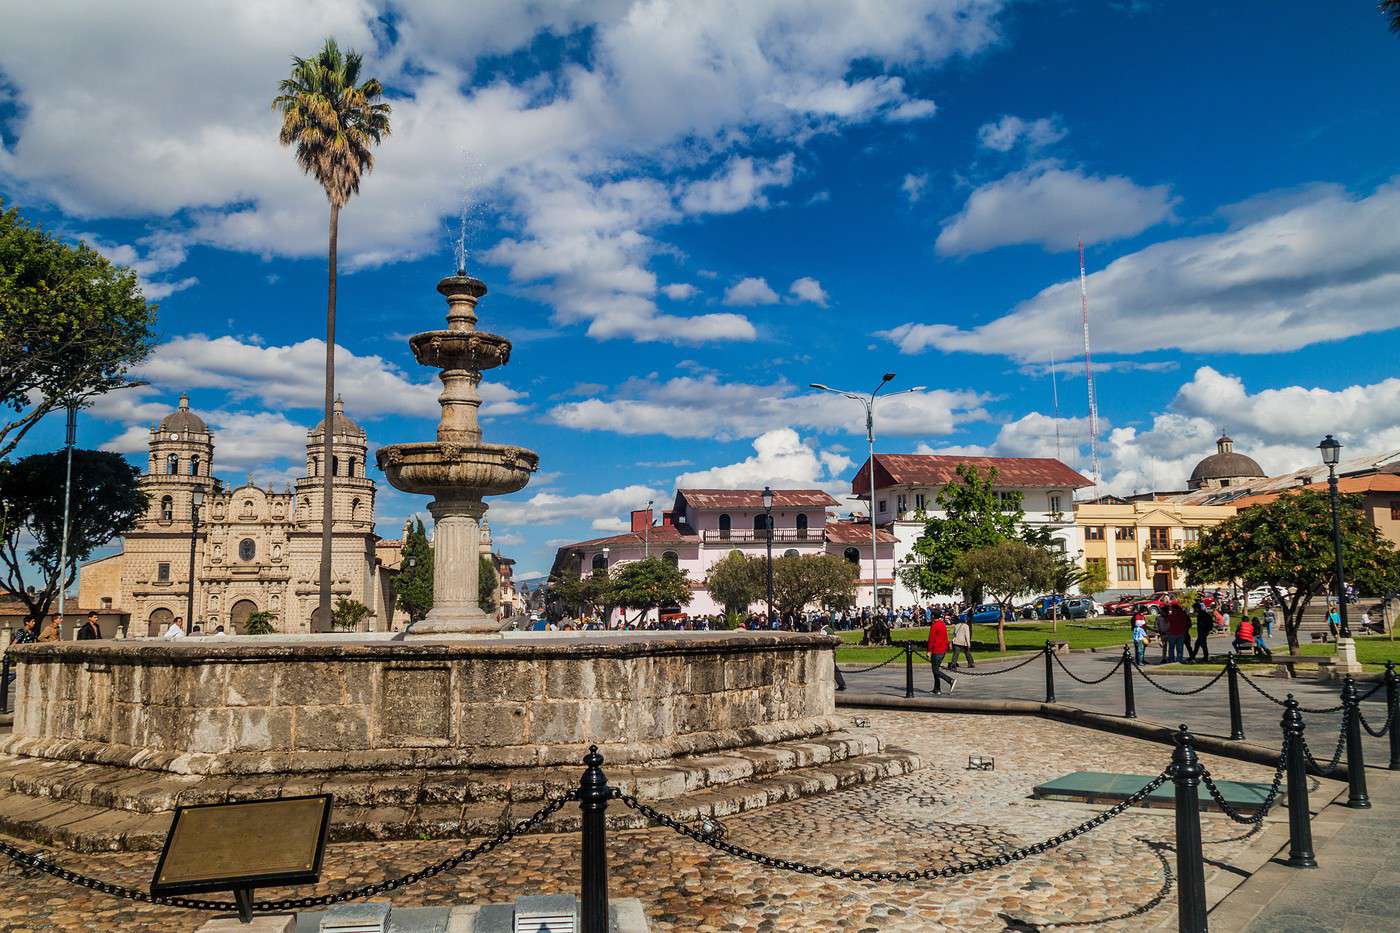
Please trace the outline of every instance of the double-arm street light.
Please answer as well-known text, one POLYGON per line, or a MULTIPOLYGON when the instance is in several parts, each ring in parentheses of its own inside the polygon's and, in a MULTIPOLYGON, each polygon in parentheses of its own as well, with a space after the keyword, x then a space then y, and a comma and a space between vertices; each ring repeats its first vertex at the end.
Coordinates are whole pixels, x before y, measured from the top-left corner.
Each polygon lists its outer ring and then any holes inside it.
POLYGON ((767 611, 766 628, 772 628, 774 616, 773 599, 773 569, 772 548, 773 528, 772 509, 774 498, 774 493, 770 486, 765 485, 762 495, 762 501, 765 512, 766 561, 767 611))
POLYGON ((1334 590, 1336 594, 1339 617, 1339 638, 1352 638, 1349 627, 1339 514, 1338 485, 1336 466, 1339 462, 1342 445, 1329 433, 1318 446, 1324 463, 1328 467, 1329 475, 1328 481, 1332 523, 1335 566, 1334 590))
POLYGON ((194 622, 194 607, 197 534, 200 522, 199 510, 204 496, 203 486, 194 486, 191 495, 191 528, 187 601, 186 628, 186 634, 193 634, 194 622))
MULTIPOLYGON (((879 608, 878 593, 878 563, 875 488, 873 413, 877 397, 887 384, 895 378, 896 373, 885 373, 877 387, 867 395, 836 389, 824 384, 816 383, 809 384, 812 388, 846 397, 858 401, 865 407, 868 448, 869 490, 869 511, 872 553, 872 618, 878 615, 879 608)), ((885 398, 924 391, 926 386, 916 386, 912 388, 889 394, 885 398)), ((893 591, 891 597, 893 603, 893 591)))

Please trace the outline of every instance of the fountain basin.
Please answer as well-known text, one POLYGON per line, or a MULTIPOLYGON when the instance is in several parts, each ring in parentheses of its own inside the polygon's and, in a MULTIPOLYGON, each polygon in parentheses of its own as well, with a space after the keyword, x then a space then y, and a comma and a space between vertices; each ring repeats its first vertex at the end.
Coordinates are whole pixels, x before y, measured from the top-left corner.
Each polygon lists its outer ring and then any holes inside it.
POLYGON ((466 499, 478 500, 484 496, 506 494, 525 488, 532 473, 538 469, 538 456, 534 451, 511 445, 422 442, 388 445, 380 448, 376 455, 377 463, 393 486, 403 491, 451 500, 466 499))
POLYGON ((417 334, 408 339, 418 362, 423 365, 444 370, 486 370, 506 364, 510 359, 511 345, 509 340, 498 335, 479 331, 436 330, 417 334))

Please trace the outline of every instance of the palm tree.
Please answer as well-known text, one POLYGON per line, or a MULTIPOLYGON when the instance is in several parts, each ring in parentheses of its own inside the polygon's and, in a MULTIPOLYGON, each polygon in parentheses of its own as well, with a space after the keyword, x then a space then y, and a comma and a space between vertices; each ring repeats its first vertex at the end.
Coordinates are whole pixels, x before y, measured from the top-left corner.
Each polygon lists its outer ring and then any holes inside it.
POLYGON ((1380 0, 1379 7, 1380 11, 1389 21, 1390 29, 1395 32, 1400 33, 1400 0, 1380 0))
POLYGON ((331 617, 331 569, 333 501, 333 411, 338 219, 341 209, 358 190, 361 177, 373 169, 371 147, 389 133, 390 104, 382 102, 383 86, 373 77, 359 83, 363 57, 354 51, 342 53, 334 40, 328 38, 320 51, 309 60, 294 56, 291 76, 281 81, 272 108, 281 112, 283 119, 278 141, 283 145, 295 146, 297 164, 322 185, 330 205, 328 262, 329 266, 322 472, 324 479, 318 614, 323 628, 329 629, 331 617))

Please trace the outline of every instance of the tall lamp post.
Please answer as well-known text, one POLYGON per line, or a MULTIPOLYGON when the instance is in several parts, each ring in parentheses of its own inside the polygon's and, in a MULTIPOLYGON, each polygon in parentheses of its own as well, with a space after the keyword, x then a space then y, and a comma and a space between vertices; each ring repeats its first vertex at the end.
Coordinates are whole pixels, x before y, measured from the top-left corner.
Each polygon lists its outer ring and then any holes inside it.
POLYGON ((1331 512, 1335 565, 1334 589, 1337 597, 1339 617, 1339 639, 1351 639, 1348 619, 1347 598, 1346 594, 1339 513, 1339 503, 1338 480, 1336 474, 1336 466, 1339 462, 1342 445, 1329 433, 1318 446, 1323 460, 1329 471, 1328 483, 1331 512))
MULTIPOLYGON (((811 383, 810 387, 823 391, 844 396, 862 403, 865 407, 868 448, 869 486, 869 512, 872 550, 872 619, 878 615, 878 562, 875 487, 873 416, 876 398, 884 387, 895 378, 896 373, 885 373, 877 387, 867 395, 836 389, 824 384, 811 383)), ((926 387, 921 385, 885 396, 889 398, 898 395, 924 391, 926 387)))
POLYGON ((58 596, 60 617, 64 614, 67 583, 67 556, 70 528, 71 481, 73 450, 76 439, 76 418, 78 407, 76 403, 68 403, 67 408, 66 437, 66 475, 64 489, 64 507, 59 566, 59 591, 58 596))
POLYGON ((191 495, 191 529, 189 559, 189 569, 186 622, 186 634, 193 634, 195 585, 196 553, 197 534, 200 522, 199 510, 204 496, 203 486, 194 486, 191 495))
POLYGON ((765 485, 762 495, 762 501, 765 513, 766 561, 767 617, 767 627, 772 628, 774 614, 773 603, 773 570, 772 549, 773 527, 772 510, 774 495, 770 486, 765 485))

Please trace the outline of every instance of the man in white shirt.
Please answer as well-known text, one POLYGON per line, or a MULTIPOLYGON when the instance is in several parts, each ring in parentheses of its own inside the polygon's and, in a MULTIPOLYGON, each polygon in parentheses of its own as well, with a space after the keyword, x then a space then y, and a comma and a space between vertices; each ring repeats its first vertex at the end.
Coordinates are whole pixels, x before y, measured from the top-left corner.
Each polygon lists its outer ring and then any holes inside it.
POLYGON ((163 640, 170 640, 185 637, 185 632, 183 626, 183 618, 177 616, 162 636, 163 640))

